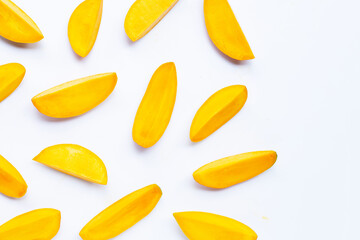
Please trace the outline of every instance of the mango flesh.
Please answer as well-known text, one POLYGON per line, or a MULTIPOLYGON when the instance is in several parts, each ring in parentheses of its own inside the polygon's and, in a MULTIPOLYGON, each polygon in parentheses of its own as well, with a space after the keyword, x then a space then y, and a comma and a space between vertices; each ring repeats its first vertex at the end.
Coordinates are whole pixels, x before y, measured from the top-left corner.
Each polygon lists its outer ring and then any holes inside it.
POLYGON ((3 240, 51 240, 58 232, 60 227, 61 215, 60 211, 53 209, 47 209, 43 208, 45 209, 40 209, 31 211, 27 213, 20 215, 12 219, 4 224, 0 226, 0 239, 3 240))
POLYGON ((138 190, 126 196, 113 204, 100 213, 95 217, 81 230, 80 235, 83 240, 105 240, 113 238, 117 236, 134 225, 149 214, 157 204, 160 199, 162 194, 161 189, 157 185, 153 184, 138 190))
POLYGON ((25 181, 21 175, 13 165, 4 158, 4 157, 0 155, 0 192, 7 196, 15 198, 19 198, 23 197, 26 193, 28 187, 25 181))
POLYGON ((168 12, 174 7, 178 0, 136 0, 129 10, 126 16, 124 25, 125 31, 128 36, 132 41, 136 41, 144 36, 155 27, 168 12))
POLYGON ((274 165, 277 159, 277 155, 275 151, 259 151, 255 152, 251 152, 228 157, 215 161, 205 165, 194 172, 193 176, 196 182, 202 185, 212 188, 226 188, 245 181, 250 179, 262 173, 274 165))
POLYGON ((43 35, 38 27, 35 23, 29 16, 10 0, 0 0, 0 36, 1 36, 11 41, 21 43, 32 43, 37 42, 43 39, 43 35))
POLYGON ((75 10, 72 14, 68 26, 68 37, 71 45, 75 53, 82 57, 86 57, 89 53, 93 47, 95 43, 101 22, 103 5, 103 0, 84 0, 75 10))
POLYGON ((106 185, 108 180, 106 167, 101 159, 95 154, 89 150, 81 146, 73 144, 59 144, 46 148, 35 157, 34 161, 41 163, 59 171, 84 180, 104 185, 106 185))
POLYGON ((216 47, 223 53, 231 58, 238 60, 247 60, 255 58, 247 40, 227 0, 204 0, 204 11, 206 27, 208 32, 209 36, 216 47))
POLYGON ((198 142, 206 138, 218 129, 227 122, 233 117, 241 110, 245 103, 247 99, 247 90, 245 86, 239 85, 234 85, 222 89, 213 94, 209 99, 207 99, 197 112, 192 122, 190 130, 190 139, 194 142, 198 142))
POLYGON ((178 213, 174 213, 174 216, 177 222, 184 233, 190 240, 257 240, 257 235, 251 228, 244 224, 233 219, 226 217, 210 213, 200 212, 180 212, 178 213))
POLYGON ((19 86, 23 79, 25 75, 26 70, 25 69, 21 64, 15 63, 8 63, 10 64, 1 65, 0 68, 0 102, 4 100, 6 98, 19 86))
POLYGON ((177 77, 175 63, 169 62, 160 66, 153 75, 148 86, 145 94, 137 111, 132 131, 133 139, 137 144, 145 148, 148 148, 154 145, 163 135, 170 121, 173 110, 175 104, 177 88, 177 77))
POLYGON ((104 73, 83 78, 68 82, 49 89, 39 94, 32 98, 32 102, 39 112, 47 116, 55 118, 66 118, 78 116, 87 112, 94 108, 106 99, 113 91, 117 82, 117 77, 116 73, 104 73))

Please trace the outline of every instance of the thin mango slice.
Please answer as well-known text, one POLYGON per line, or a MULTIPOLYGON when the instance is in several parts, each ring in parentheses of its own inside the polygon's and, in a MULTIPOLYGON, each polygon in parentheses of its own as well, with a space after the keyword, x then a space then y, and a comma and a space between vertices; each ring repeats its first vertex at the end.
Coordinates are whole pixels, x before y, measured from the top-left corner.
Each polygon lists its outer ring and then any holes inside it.
POLYGON ((39 94, 32 98, 32 102, 39 112, 47 116, 55 118, 66 118, 78 116, 87 112, 94 108, 106 99, 113 91, 117 82, 117 77, 116 73, 104 73, 70 81, 47 90, 39 94))
POLYGON ((206 138, 213 133, 233 117, 241 110, 245 103, 247 99, 247 87, 240 85, 234 85, 227 87, 220 90, 215 93, 208 99, 205 102, 196 113, 191 125, 190 134, 190 139, 194 142, 198 142, 206 138))
POLYGON ((71 45, 75 53, 82 57, 86 57, 94 46, 96 40, 100 25, 102 16, 103 4, 103 0, 85 0, 73 12, 69 21, 68 28, 68 37, 71 45))
POLYGON ((132 131, 133 139, 137 144, 145 148, 148 148, 154 145, 163 135, 170 121, 173 110, 175 104, 177 88, 177 77, 175 64, 171 62, 162 65, 156 70, 151 79, 145 94, 137 111, 132 131))
POLYGON ((248 180, 262 173, 272 167, 275 163, 277 159, 277 153, 274 151, 259 151, 255 152, 252 152, 240 154, 224 158, 210 163, 205 165, 194 172, 193 175, 195 181, 202 185, 212 188, 216 188, 220 189, 229 187, 234 185, 248 180))
POLYGON ((230 218, 219 215, 203 212, 180 212, 178 213, 174 213, 174 216, 177 222, 184 233, 190 240, 257 240, 257 235, 251 228, 244 224, 240 222, 230 218))
POLYGON ((60 144, 58 145, 50 146, 39 153, 33 160, 43 164, 59 171, 75 177, 80 178, 87 181, 96 183, 106 185, 108 180, 106 167, 101 159, 95 154, 89 150, 81 146, 73 144, 60 144))
POLYGON ((26 193, 28 187, 25 181, 21 175, 13 165, 4 158, 4 157, 0 155, 0 192, 7 196, 15 198, 19 198, 23 197, 26 193))
POLYGON ((34 210, 18 216, 12 219, 4 224, 0 226, 0 239, 3 240, 51 240, 58 232, 60 227, 61 215, 60 211, 55 209, 46 208, 34 210))
POLYGON ((21 43, 32 43, 37 42, 44 38, 43 34, 33 20, 29 16, 10 0, 0 0, 0 36, 1 36, 11 41, 21 43))
POLYGON ((8 63, 10 64, 1 65, 0 68, 0 102, 4 100, 6 98, 19 86, 23 79, 25 75, 26 70, 25 69, 21 64, 17 63, 8 63))
POLYGON ((136 41, 144 36, 156 26, 175 5, 179 0, 136 0, 129 10, 126 16, 124 25, 125 27, 125 31, 128 36, 132 41, 136 41))
POLYGON ((107 208, 95 217, 81 230, 80 235, 83 240, 105 240, 113 238, 117 236, 134 225, 149 214, 154 208, 156 206, 162 195, 162 191, 157 185, 153 184, 138 190, 124 197, 107 208))
POLYGON ((223 53, 231 58, 238 60, 244 60, 255 59, 254 55, 244 34, 227 0, 204 0, 204 11, 206 27, 208 32, 209 36, 216 47, 223 53))

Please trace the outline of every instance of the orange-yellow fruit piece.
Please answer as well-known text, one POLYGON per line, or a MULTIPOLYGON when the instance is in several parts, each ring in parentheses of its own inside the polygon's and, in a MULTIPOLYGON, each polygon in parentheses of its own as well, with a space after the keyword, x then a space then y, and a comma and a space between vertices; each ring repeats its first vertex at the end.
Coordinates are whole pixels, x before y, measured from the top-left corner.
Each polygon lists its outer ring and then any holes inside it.
POLYGON ((50 117, 59 118, 63 118, 74 117, 85 113, 94 108, 106 99, 113 91, 117 82, 117 77, 116 73, 104 73, 83 78, 68 82, 49 89, 39 94, 32 98, 32 102, 39 112, 50 117))
POLYGON ((20 198, 26 194, 28 186, 27 185, 25 181, 21 175, 14 166, 3 157, 0 154, 0 192, 7 196, 15 198, 20 198))
POLYGON ((85 0, 73 12, 69 21, 68 28, 68 35, 70 43, 75 53, 82 57, 86 57, 92 49, 97 37, 101 21, 102 16, 103 4, 103 0, 85 0))
POLYGON ((205 165, 194 172, 193 175, 195 181, 202 185, 212 188, 226 188, 245 181, 250 179, 262 173, 268 169, 273 166, 276 161, 277 157, 277 153, 274 151, 258 151, 256 152, 251 152, 232 156, 221 159, 210 163, 205 165))
POLYGON ((61 215, 60 211, 55 209, 47 208, 34 210, 18 216, 12 219, 4 224, 0 226, 0 239, 3 240, 51 240, 58 232, 60 227, 61 215))
POLYGON ((155 27, 168 12, 174 7, 178 0, 136 0, 129 10, 126 16, 125 21, 125 31, 128 36, 132 41, 136 41, 144 36, 155 27))
POLYGON ((38 27, 32 19, 16 5, 12 1, 8 0, 0 0, 0 35, 5 38, 11 41, 21 43, 32 43, 37 42, 43 39, 43 35, 38 27))
POLYGON ((81 146, 73 144, 60 144, 58 145, 51 146, 45 149, 36 156, 33 160, 48 166, 59 171, 84 180, 104 185, 106 185, 108 180, 106 167, 101 159, 95 154, 89 150, 81 146))
POLYGON ((184 233, 190 240, 257 240, 257 235, 251 228, 244 224, 240 222, 230 218, 219 215, 203 212, 179 212, 173 214, 177 222, 184 233))
POLYGON ((145 148, 148 148, 154 145, 161 137, 165 131, 170 121, 176 99, 177 85, 177 77, 175 64, 171 62, 162 65, 156 70, 152 77, 136 114, 132 132, 134 141, 139 145, 145 148))
POLYGON ((26 71, 24 67, 21 64, 17 63, 8 63, 10 64, 1 65, 0 68, 0 102, 4 100, 6 98, 19 86, 23 79, 26 71))
POLYGON ((239 60, 247 60, 255 58, 246 38, 227 0, 204 0, 204 11, 206 27, 209 35, 211 39, 217 48, 226 55, 234 59, 239 60))
POLYGON ((81 230, 80 235, 83 240, 105 240, 113 238, 117 236, 134 225, 149 214, 157 204, 161 197, 162 193, 161 189, 157 185, 153 184, 138 190, 124 197, 104 210, 95 217, 81 230))
POLYGON ((215 93, 208 99, 204 103, 197 112, 192 122, 190 132, 190 139, 194 142, 198 142, 206 138, 218 129, 227 122, 233 117, 241 110, 247 99, 247 87, 240 85, 234 85, 227 87, 220 90, 215 93))

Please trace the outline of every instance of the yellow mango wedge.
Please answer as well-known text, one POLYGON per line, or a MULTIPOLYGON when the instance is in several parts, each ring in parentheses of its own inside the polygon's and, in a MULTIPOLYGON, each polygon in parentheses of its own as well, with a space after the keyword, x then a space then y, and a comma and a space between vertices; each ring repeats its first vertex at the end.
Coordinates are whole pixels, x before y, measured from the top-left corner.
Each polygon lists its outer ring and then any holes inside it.
POLYGON ((37 42, 43 39, 43 35, 38 27, 32 19, 16 5, 12 1, 8 0, 0 0, 0 36, 1 36, 11 41, 19 43, 32 43, 37 42))
POLYGON ((49 89, 39 94, 32 98, 32 102, 39 112, 47 116, 55 118, 66 118, 78 116, 85 113, 94 108, 106 99, 113 91, 117 82, 117 77, 116 73, 104 73, 83 78, 68 82, 49 89))
POLYGON ((262 173, 272 167, 275 163, 277 159, 277 153, 274 151, 258 151, 256 152, 252 152, 241 154, 236 155, 228 157, 215 161, 205 165, 194 172, 193 176, 196 182, 207 187, 220 189, 229 187, 234 185, 248 180, 262 173))
POLYGON ((95 217, 81 230, 80 235, 83 240, 105 240, 113 238, 117 236, 134 225, 149 214, 157 204, 161 197, 162 193, 161 189, 157 185, 153 184, 138 190, 124 197, 107 208, 95 217))
POLYGON ((125 31, 128 36, 132 41, 136 41, 144 36, 156 26, 175 5, 179 0, 136 0, 129 10, 126 16, 124 25, 125 31))
POLYGON ((26 70, 25 69, 21 64, 15 63, 8 63, 10 64, 1 65, 0 68, 0 102, 4 100, 6 98, 19 86, 23 79, 25 75, 26 70))
POLYGON ((184 233, 190 240, 257 240, 257 235, 251 228, 244 224, 240 222, 230 218, 210 213, 200 212, 180 212, 178 213, 174 213, 174 216, 177 222, 184 233))
POLYGON ((21 175, 13 165, 4 158, 4 157, 0 155, 0 192, 7 196, 15 198, 19 198, 23 197, 26 193, 28 187, 25 181, 21 175))
POLYGON ((89 53, 93 47, 95 43, 101 22, 103 5, 103 0, 84 0, 75 10, 72 14, 68 26, 68 37, 71 45, 75 53, 82 57, 86 57, 89 53))
POLYGON ((227 122, 233 117, 241 110, 247 99, 247 87, 240 85, 234 85, 227 87, 220 90, 215 93, 208 99, 204 103, 197 112, 192 122, 190 130, 190 139, 194 142, 198 142, 206 138, 218 129, 227 122))
POLYGON ((177 85, 177 77, 175 64, 171 62, 162 65, 156 70, 151 79, 145 94, 137 111, 132 132, 134 141, 139 145, 145 148, 148 148, 154 145, 161 137, 165 131, 170 121, 176 99, 177 85))
POLYGON ((216 47, 223 53, 231 58, 238 60, 247 60, 255 58, 246 38, 227 0, 204 0, 204 13, 206 26, 209 36, 216 47))
POLYGON ((64 173, 87 181, 96 183, 106 185, 108 180, 106 167, 101 159, 95 154, 89 150, 81 146, 73 144, 59 144, 47 148, 40 152, 33 160, 64 173))

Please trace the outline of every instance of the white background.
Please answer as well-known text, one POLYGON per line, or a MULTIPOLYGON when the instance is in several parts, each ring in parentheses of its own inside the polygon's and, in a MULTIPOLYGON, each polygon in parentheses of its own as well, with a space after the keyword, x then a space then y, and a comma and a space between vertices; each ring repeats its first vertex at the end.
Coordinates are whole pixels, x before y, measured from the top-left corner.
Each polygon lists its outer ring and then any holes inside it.
POLYGON ((251 0, 228 0, 254 52, 256 59, 239 63, 230 60, 219 53, 208 38, 204 22, 202 0, 181 0, 151 32, 136 43, 131 43, 123 29, 125 15, 134 0, 105 0, 101 26, 93 51, 83 60, 73 53, 67 38, 67 23, 72 12, 81 1, 15 0, 17 4, 35 20, 45 37, 40 43, 23 46, 0 39, 0 64, 19 62, 26 67, 27 73, 20 87, 9 97, 0 104, 0 154, 9 160, 23 175, 29 186, 27 196, 17 200, 0 195, 0 224, 18 215, 37 208, 50 207, 62 210, 62 224, 56 240, 76 240, 81 229, 89 220, 106 207, 132 191, 156 182, 163 190, 163 197, 150 215, 115 239, 186 240, 172 216, 173 212, 190 210, 211 212, 234 218, 252 227, 262 240, 345 239, 358 239, 359 210, 359 121, 360 53, 359 2, 355 0, 251 0), (161 140, 151 149, 143 150, 133 142, 131 134, 134 116, 151 76, 158 66, 167 61, 175 61, 178 74, 178 95, 171 121, 161 140), (33 106, 30 99, 40 92, 61 83, 85 76, 113 71, 119 75, 118 84, 109 98, 95 109, 79 117, 63 120, 51 119, 40 114, 33 106), (251 180, 224 190, 209 190, 194 182, 192 172, 204 164, 223 157, 245 152, 270 149, 278 151, 278 161, 270 170, 251 180), (103 159, 107 167, 109 178, 108 186, 91 184, 48 168, 31 160, 44 148, 58 143, 75 143, 90 149, 103 159), (246 84, 250 97, 241 112, 219 130, 204 141, 194 144, 189 141, 190 124, 197 109, 213 92, 233 84, 246 84))

